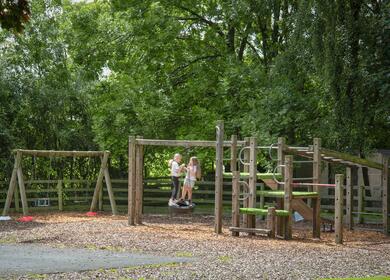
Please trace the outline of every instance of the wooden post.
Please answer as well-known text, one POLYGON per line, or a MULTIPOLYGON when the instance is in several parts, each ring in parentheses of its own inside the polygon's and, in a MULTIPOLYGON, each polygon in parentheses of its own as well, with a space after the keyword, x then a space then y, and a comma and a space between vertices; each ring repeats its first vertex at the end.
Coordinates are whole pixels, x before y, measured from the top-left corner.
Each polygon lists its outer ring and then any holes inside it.
MULTIPOLYGON (((313 238, 320 238, 321 228, 320 208, 321 204, 321 194, 319 186, 310 186, 307 191, 313 191, 318 193, 318 197, 315 202, 312 200, 308 201, 309 206, 315 207, 317 208, 312 211, 317 214, 313 217, 313 238)), ((321 138, 314 138, 313 141, 313 184, 320 184, 321 172, 321 138)))
POLYGON ((96 184, 94 191, 90 208, 91 213, 92 212, 96 210, 96 206, 98 201, 98 196, 103 183, 104 171, 106 168, 109 155, 109 153, 105 152, 103 153, 103 157, 101 161, 101 164, 96 184))
MULTIPOLYGON (((239 206, 240 202, 239 201, 240 187, 239 183, 240 177, 240 172, 238 171, 233 171, 232 184, 232 227, 240 227, 240 219, 239 206)), ((235 236, 239 236, 239 232, 233 231, 232 230, 232 235, 235 236)))
MULTIPOLYGON (((284 168, 280 166, 285 163, 285 155, 284 151, 286 144, 286 139, 283 137, 278 137, 277 161, 278 166, 277 171, 282 175, 283 181, 284 179, 284 168)), ((284 222, 285 218, 283 217, 277 217, 277 235, 282 235, 284 230, 284 222)), ((284 209, 283 200, 284 199, 277 198, 276 200, 277 208, 280 209, 284 209)), ((280 190, 284 188, 282 185, 278 184, 278 190, 280 190)))
POLYGON ((285 233, 284 235, 285 239, 291 239, 292 237, 292 198, 293 200, 292 191, 293 187, 292 183, 293 173, 293 156, 289 155, 288 155, 286 156, 285 157, 285 168, 284 191, 285 195, 284 196, 284 210, 287 210, 289 213, 288 217, 286 217, 285 228, 285 233))
MULTIPOLYGON (((261 194, 260 197, 260 208, 263 209, 264 209, 265 203, 265 198, 263 194, 261 194)), ((261 183, 260 186, 260 191, 264 191, 264 183, 261 183)), ((264 216, 261 216, 260 219, 263 220, 264 220, 264 216)))
POLYGON ((57 187, 58 204, 58 207, 59 211, 63 211, 63 193, 62 180, 58 180, 57 187))
POLYGON ((217 121, 216 140, 216 159, 215 182, 215 233, 219 234, 222 233, 222 223, 223 201, 223 145, 224 129, 224 125, 223 121, 217 121))
POLYGON ((343 187, 344 175, 340 174, 337 174, 335 180, 336 187, 335 188, 335 241, 338 245, 343 243, 343 187))
POLYGON ((275 238, 275 234, 276 218, 276 212, 275 207, 270 207, 269 209, 268 207, 267 222, 267 227, 270 231, 269 235, 271 238, 275 238))
POLYGON ((238 170, 237 167, 237 135, 232 135, 231 138, 231 163, 230 161, 231 172, 237 171, 238 170))
MULTIPOLYGON (((109 173, 108 165, 106 164, 105 168, 104 169, 104 176, 108 194, 109 196, 110 204, 112 212, 112 215, 116 215, 117 213, 115 198, 114 193, 112 187, 111 181, 109 173)), ((108 152, 106 153, 109 154, 108 152)), ((107 156, 108 159, 108 155, 107 156)), ((102 190, 102 187, 101 188, 102 190)))
POLYGON ((99 211, 103 211, 104 201, 103 192, 103 188, 104 187, 100 188, 99 192, 98 207, 99 211))
POLYGON ((8 214, 12 200, 16 187, 17 174, 17 170, 19 166, 21 159, 21 154, 19 153, 17 153, 15 157, 14 166, 11 177, 8 190, 6 199, 3 210, 2 215, 5 216, 8 214))
MULTIPOLYGON (((250 155, 250 151, 249 149, 245 149, 243 152, 244 159, 242 160, 246 163, 249 163, 250 155)), ((248 218, 247 214, 243 214, 242 217, 243 223, 243 227, 246 228, 248 227, 248 218)), ((251 138, 247 137, 243 139, 245 142, 244 147, 249 147, 250 145, 250 139, 251 138)), ((248 208, 249 202, 249 198, 244 200, 243 201, 243 206, 244 208, 248 208)), ((243 165, 243 172, 248 173, 249 173, 249 165, 243 165)), ((248 180, 245 181, 248 182, 248 180)))
POLYGON ((388 169, 389 159, 387 156, 383 155, 382 165, 383 163, 382 177, 383 197, 382 196, 383 202, 383 230, 385 235, 389 236, 390 234, 389 230, 390 230, 389 216, 390 212, 389 203, 390 205, 390 190, 389 177, 389 173, 388 169))
POLYGON ((128 224, 131 225, 135 225, 135 216, 136 188, 136 140, 134 136, 130 136, 129 139, 128 164, 128 219, 128 224))
POLYGON ((23 215, 28 215, 28 205, 26 195, 24 180, 24 176, 22 170, 21 159, 22 155, 20 155, 20 159, 18 168, 17 169, 17 173, 19 188, 19 190, 21 198, 23 211, 23 215))
POLYGON ((16 212, 19 212, 20 210, 20 204, 19 193, 19 189, 17 188, 13 188, 15 189, 14 194, 14 198, 15 208, 16 212))
MULTIPOLYGON (((284 137, 279 137, 278 140, 277 159, 277 163, 279 167, 277 169, 278 171, 282 176, 283 178, 284 172, 284 168, 280 167, 282 165, 285 163, 285 157, 284 150, 286 145, 286 141, 284 137)), ((278 188, 278 189, 282 189, 283 187, 279 185, 278 188)))
MULTIPOLYGON (((143 145, 137 144, 136 147, 136 201, 135 222, 138 224, 142 224, 143 192, 143 145)), ((137 136, 138 139, 142 138, 141 136, 137 136)))
POLYGON ((346 222, 348 226, 348 230, 353 230, 353 179, 354 175, 356 172, 356 167, 347 167, 346 170, 346 222))
MULTIPOLYGON (((250 193, 248 207, 251 208, 256 208, 256 194, 257 172, 257 152, 256 145, 257 147, 256 138, 251 136, 250 141, 250 152, 249 179, 249 191, 250 193)), ((248 228, 256 228, 256 216, 254 215, 247 215, 248 219, 248 228)))
POLYGON ((362 186, 358 186, 358 210, 357 223, 359 224, 364 223, 364 217, 362 213, 365 211, 365 186, 361 185, 362 186))

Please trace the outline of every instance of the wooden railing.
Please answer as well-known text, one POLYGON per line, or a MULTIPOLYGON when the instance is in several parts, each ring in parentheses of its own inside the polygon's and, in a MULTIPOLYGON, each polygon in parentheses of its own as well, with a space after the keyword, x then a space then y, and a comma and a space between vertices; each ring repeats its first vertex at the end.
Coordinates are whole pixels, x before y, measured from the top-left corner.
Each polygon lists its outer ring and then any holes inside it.
MULTIPOLYGON (((64 179, 62 180, 29 180, 25 181, 26 186, 27 200, 30 208, 37 209, 80 210, 87 210, 90 205, 96 181, 90 180, 64 179), (38 206, 39 203, 46 202, 45 199, 49 202, 49 206, 38 206)), ((144 181, 144 212, 163 213, 168 212, 167 203, 170 196, 171 188, 170 177, 159 177, 157 178, 146 178, 144 181)), ((374 213, 370 216, 376 216, 380 215, 382 206, 380 188, 366 187, 359 187, 354 186, 354 199, 355 203, 354 210, 359 221, 363 221, 364 218, 368 219, 368 215, 356 213, 374 213)), ((214 193, 215 183, 212 181, 199 181, 196 185, 193 194, 193 200, 197 204, 196 213, 210 214, 214 214, 214 193)), ((119 212, 127 212, 127 179, 112 179, 113 189, 119 212)), ((321 197, 321 209, 325 211, 334 212, 334 190, 331 188, 324 188, 321 197)), ((230 181, 224 181, 223 204, 224 212, 230 212, 232 189, 230 181)), ((3 208, 8 187, 8 182, 0 181, 0 209, 3 208)), ((103 194, 99 202, 99 209, 104 210, 110 210, 110 205, 108 195, 104 187, 103 194)), ((255 201, 262 201, 266 204, 272 204, 272 199, 262 198, 259 195, 255 201)), ((19 210, 20 201, 17 198, 10 206, 16 210, 19 210)), ((258 187, 260 190, 261 183, 258 187)))

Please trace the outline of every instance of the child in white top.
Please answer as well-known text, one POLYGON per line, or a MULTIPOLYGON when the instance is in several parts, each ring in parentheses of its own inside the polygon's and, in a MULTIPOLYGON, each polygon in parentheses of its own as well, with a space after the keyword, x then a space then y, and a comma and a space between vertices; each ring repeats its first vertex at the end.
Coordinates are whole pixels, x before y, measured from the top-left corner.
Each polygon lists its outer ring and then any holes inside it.
POLYGON ((179 165, 181 161, 182 158, 180 154, 175 154, 173 160, 169 160, 169 165, 171 170, 172 186, 172 191, 170 199, 168 203, 169 206, 172 206, 176 204, 177 195, 179 190, 180 184, 179 179, 181 174, 185 168, 182 164, 182 166, 179 165))
POLYGON ((192 190, 194 186, 197 179, 201 177, 201 170, 200 166, 199 161, 196 157, 191 157, 186 169, 187 171, 183 187, 182 195, 181 200, 185 200, 186 195, 188 195, 188 200, 191 205, 192 197, 192 190))

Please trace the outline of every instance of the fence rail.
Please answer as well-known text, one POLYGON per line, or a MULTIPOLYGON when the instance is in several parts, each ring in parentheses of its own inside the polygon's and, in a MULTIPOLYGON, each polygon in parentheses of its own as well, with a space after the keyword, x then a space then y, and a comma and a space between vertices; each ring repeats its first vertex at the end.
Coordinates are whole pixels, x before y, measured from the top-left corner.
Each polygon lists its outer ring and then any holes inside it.
MULTIPOLYGON (((27 200, 30 208, 63 209, 83 208, 87 210, 91 202, 96 181, 91 180, 69 179, 62 179, 62 180, 29 180, 25 181, 26 186, 27 200)), ((168 199, 171 191, 171 183, 169 177, 160 177, 156 178, 144 178, 144 210, 147 212, 151 210, 158 212, 166 212, 168 199)), ((381 193, 379 187, 360 187, 354 186, 354 212, 366 212, 376 214, 380 214, 382 208, 381 193)), ((193 194, 193 199, 197 204, 196 212, 205 213, 212 214, 214 210, 214 189, 215 183, 212 181, 198 181, 193 194)), ((127 179, 113 179, 111 180, 116 201, 119 209, 127 210, 127 179)), ((321 195, 321 209, 325 211, 334 211, 334 190, 331 188, 325 188, 321 195)), ((223 205, 225 211, 230 211, 231 204, 232 186, 231 181, 224 181, 223 205)), ((0 208, 3 208, 8 188, 8 182, 2 181, 0 184, 0 208)), ((105 188, 103 188, 103 194, 99 202, 99 209, 109 209, 110 205, 108 195, 105 188)), ((16 198, 11 206, 17 210, 19 209, 20 200, 16 191, 16 198)), ((271 200, 262 198, 258 195, 257 201, 262 201, 266 204, 272 204, 271 200)), ((359 221, 363 219, 358 215, 359 221)), ((262 185, 258 183, 258 187, 262 185)))

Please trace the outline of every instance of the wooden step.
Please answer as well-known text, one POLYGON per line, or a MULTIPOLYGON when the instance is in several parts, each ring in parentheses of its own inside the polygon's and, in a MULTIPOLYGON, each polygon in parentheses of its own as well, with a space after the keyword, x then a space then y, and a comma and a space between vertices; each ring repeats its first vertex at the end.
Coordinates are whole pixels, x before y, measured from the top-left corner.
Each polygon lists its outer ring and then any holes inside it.
POLYGON ((233 232, 243 232, 248 233, 261 234, 269 236, 271 230, 267 229, 253 228, 247 228, 233 227, 229 227, 229 230, 233 232))

